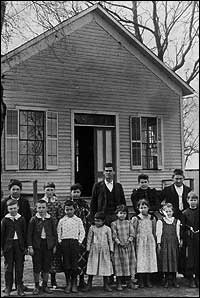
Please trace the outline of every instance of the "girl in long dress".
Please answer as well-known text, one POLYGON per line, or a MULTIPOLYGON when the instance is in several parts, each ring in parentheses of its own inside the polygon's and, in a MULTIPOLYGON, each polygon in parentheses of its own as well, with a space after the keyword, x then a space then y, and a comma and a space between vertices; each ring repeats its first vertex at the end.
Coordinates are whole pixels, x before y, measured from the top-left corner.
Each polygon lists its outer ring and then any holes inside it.
POLYGON ((114 244, 114 256, 113 260, 114 266, 114 272, 116 276, 117 280, 117 290, 119 291, 123 290, 122 285, 122 276, 127 278, 131 277, 127 286, 135 290, 137 288, 132 281, 135 277, 136 267, 135 244, 135 230, 132 223, 127 219, 128 214, 128 210, 127 206, 123 205, 119 205, 116 209, 116 215, 118 219, 111 223, 111 227, 114 244))
POLYGON ((156 219, 148 213, 149 211, 149 202, 144 199, 138 200, 138 206, 139 214, 131 219, 136 231, 136 245, 137 273, 139 280, 139 285, 142 289, 145 285, 145 279, 147 287, 153 287, 150 279, 151 273, 159 271, 157 269, 156 240, 155 242, 156 234, 155 236, 156 226, 156 219))
POLYGON ((113 244, 112 237, 111 228, 105 225, 105 214, 102 212, 96 212, 94 220, 94 224, 90 227, 87 239, 87 250, 89 254, 88 258, 87 267, 88 282, 87 284, 86 291, 91 290, 93 277, 95 275, 99 276, 103 276, 104 286, 104 290, 110 292, 113 290, 109 286, 108 281, 108 277, 113 274, 113 268, 111 259, 113 255, 113 244))
POLYGON ((180 220, 173 217, 173 207, 171 203, 166 203, 163 207, 163 212, 165 216, 157 221, 156 230, 157 241, 158 247, 158 253, 160 256, 160 262, 161 270, 165 276, 165 280, 164 287, 167 288, 169 283, 170 276, 173 282, 174 287, 178 288, 179 286, 176 280, 176 274, 178 271, 178 256, 179 252, 180 234, 180 220))

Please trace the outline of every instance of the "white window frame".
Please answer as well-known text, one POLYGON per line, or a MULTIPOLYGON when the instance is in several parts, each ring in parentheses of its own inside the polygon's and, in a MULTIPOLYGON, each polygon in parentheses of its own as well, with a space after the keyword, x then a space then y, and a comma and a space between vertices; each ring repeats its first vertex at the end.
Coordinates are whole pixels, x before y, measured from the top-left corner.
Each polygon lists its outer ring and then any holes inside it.
POLYGON ((48 110, 47 112, 46 110, 46 143, 45 141, 46 147, 46 169, 49 170, 57 170, 58 168, 58 112, 56 112, 48 110), (56 132, 57 136, 56 138, 54 137, 49 137, 48 134, 48 113, 52 113, 56 114, 57 127, 57 131, 56 132), (57 152, 56 161, 56 165, 49 165, 48 162, 48 142, 49 140, 56 141, 56 148, 57 152))
POLYGON ((8 110, 12 110, 17 112, 18 121, 17 122, 18 127, 17 128, 17 137, 12 138, 17 139, 18 143, 18 149, 17 147, 18 153, 18 161, 17 165, 8 165, 7 162, 7 139, 9 139, 9 137, 7 134, 7 116, 6 114, 5 125, 5 155, 4 153, 5 159, 5 170, 14 170, 20 172, 27 172, 36 171, 40 172, 50 170, 57 170, 58 168, 58 159, 59 161, 58 152, 58 112, 53 111, 43 108, 32 107, 26 106, 18 106, 15 108, 11 108, 7 107, 7 112, 8 110), (19 169, 19 145, 20 141, 19 136, 19 112, 24 110, 33 111, 42 111, 45 113, 46 121, 45 119, 44 136, 45 137, 44 144, 44 169, 41 170, 37 169, 36 170, 30 169, 19 169), (48 149, 47 144, 48 146, 48 141, 47 128, 48 130, 47 122, 48 112, 52 113, 56 113, 57 121, 57 138, 49 138, 52 140, 56 140, 57 142, 57 161, 56 165, 48 165, 48 149))
POLYGON ((164 147, 163 128, 163 118, 161 115, 149 114, 134 114, 130 116, 130 149, 131 159, 130 157, 131 165, 131 170, 139 170, 154 171, 163 170, 164 166, 164 147), (156 118, 157 120, 157 138, 158 136, 158 119, 160 119, 161 141, 158 141, 157 139, 157 144, 160 143, 161 143, 161 152, 162 164, 159 163, 159 155, 158 158, 158 167, 157 169, 153 169, 149 168, 150 169, 143 168, 142 163, 142 118, 156 118), (132 140, 132 118, 139 118, 140 120, 140 141, 132 140), (134 166, 133 163, 133 159, 132 152, 133 148, 132 144, 135 143, 140 143, 141 162, 141 165, 138 165, 134 166))

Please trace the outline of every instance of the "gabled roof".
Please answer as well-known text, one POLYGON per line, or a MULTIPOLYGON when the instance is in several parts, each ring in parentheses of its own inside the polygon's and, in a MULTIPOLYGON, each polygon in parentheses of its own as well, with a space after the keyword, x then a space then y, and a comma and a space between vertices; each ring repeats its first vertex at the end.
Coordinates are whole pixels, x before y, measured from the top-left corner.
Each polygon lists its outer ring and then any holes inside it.
MULTIPOLYGON (((52 35, 59 32, 63 28, 72 23, 78 19, 88 14, 93 11, 94 11, 98 14, 105 20, 113 26, 114 26, 117 31, 121 34, 135 47, 145 56, 153 62, 161 71, 165 72, 168 77, 176 84, 180 87, 184 96, 193 94, 196 91, 191 87, 179 76, 175 73, 168 67, 150 50, 144 45, 135 38, 133 34, 129 31, 112 16, 99 4, 96 4, 85 10, 65 21, 64 21, 53 28, 48 30, 43 33, 20 46, 4 55, 1 59, 2 63, 6 63, 9 65, 9 61, 13 60, 13 58, 21 53, 21 52, 29 49, 35 45, 40 43, 42 40, 47 39, 52 35)), ((29 55, 33 55, 33 53, 29 55)))

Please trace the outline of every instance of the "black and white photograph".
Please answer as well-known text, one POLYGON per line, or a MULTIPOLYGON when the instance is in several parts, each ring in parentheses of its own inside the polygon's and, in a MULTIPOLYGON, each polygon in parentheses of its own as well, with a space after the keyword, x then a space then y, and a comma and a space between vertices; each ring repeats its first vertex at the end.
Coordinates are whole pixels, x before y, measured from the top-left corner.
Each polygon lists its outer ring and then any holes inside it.
POLYGON ((1 297, 199 297, 199 1, 1 1, 1 297))

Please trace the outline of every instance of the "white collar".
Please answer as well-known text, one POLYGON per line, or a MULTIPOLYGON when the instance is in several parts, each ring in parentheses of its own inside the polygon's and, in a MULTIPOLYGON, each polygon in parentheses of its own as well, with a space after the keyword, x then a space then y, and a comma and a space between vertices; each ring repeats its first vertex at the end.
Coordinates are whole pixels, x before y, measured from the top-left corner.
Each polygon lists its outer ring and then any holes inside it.
POLYGON ((113 180, 109 182, 105 179, 105 183, 106 185, 111 184, 113 185, 113 180))
POLYGON ((138 214, 138 215, 141 219, 150 218, 150 214, 146 215, 148 216, 141 215, 143 214, 138 214))
POLYGON ((11 199, 18 201, 20 198, 21 197, 15 198, 11 196, 11 199))
POLYGON ((16 219, 16 220, 20 218, 21 216, 19 213, 15 214, 17 215, 13 217, 13 215, 12 217, 9 213, 4 216, 7 218, 9 218, 13 220, 16 219))
POLYGON ((78 217, 74 214, 72 217, 68 217, 66 214, 64 217, 66 219, 70 219, 77 220, 78 217))
POLYGON ((173 223, 174 219, 174 217, 168 218, 170 217, 164 217, 164 219, 166 223, 171 223, 169 224, 173 223))
POLYGON ((38 218, 45 218, 43 219, 48 218, 50 218, 50 214, 46 213, 45 217, 41 217, 39 213, 37 211, 36 216, 38 218))
POLYGON ((56 197, 54 195, 53 197, 49 199, 48 197, 44 196, 42 199, 46 201, 47 203, 50 202, 55 202, 56 201, 56 197))
POLYGON ((179 187, 174 184, 175 189, 178 190, 183 190, 183 184, 179 187))

